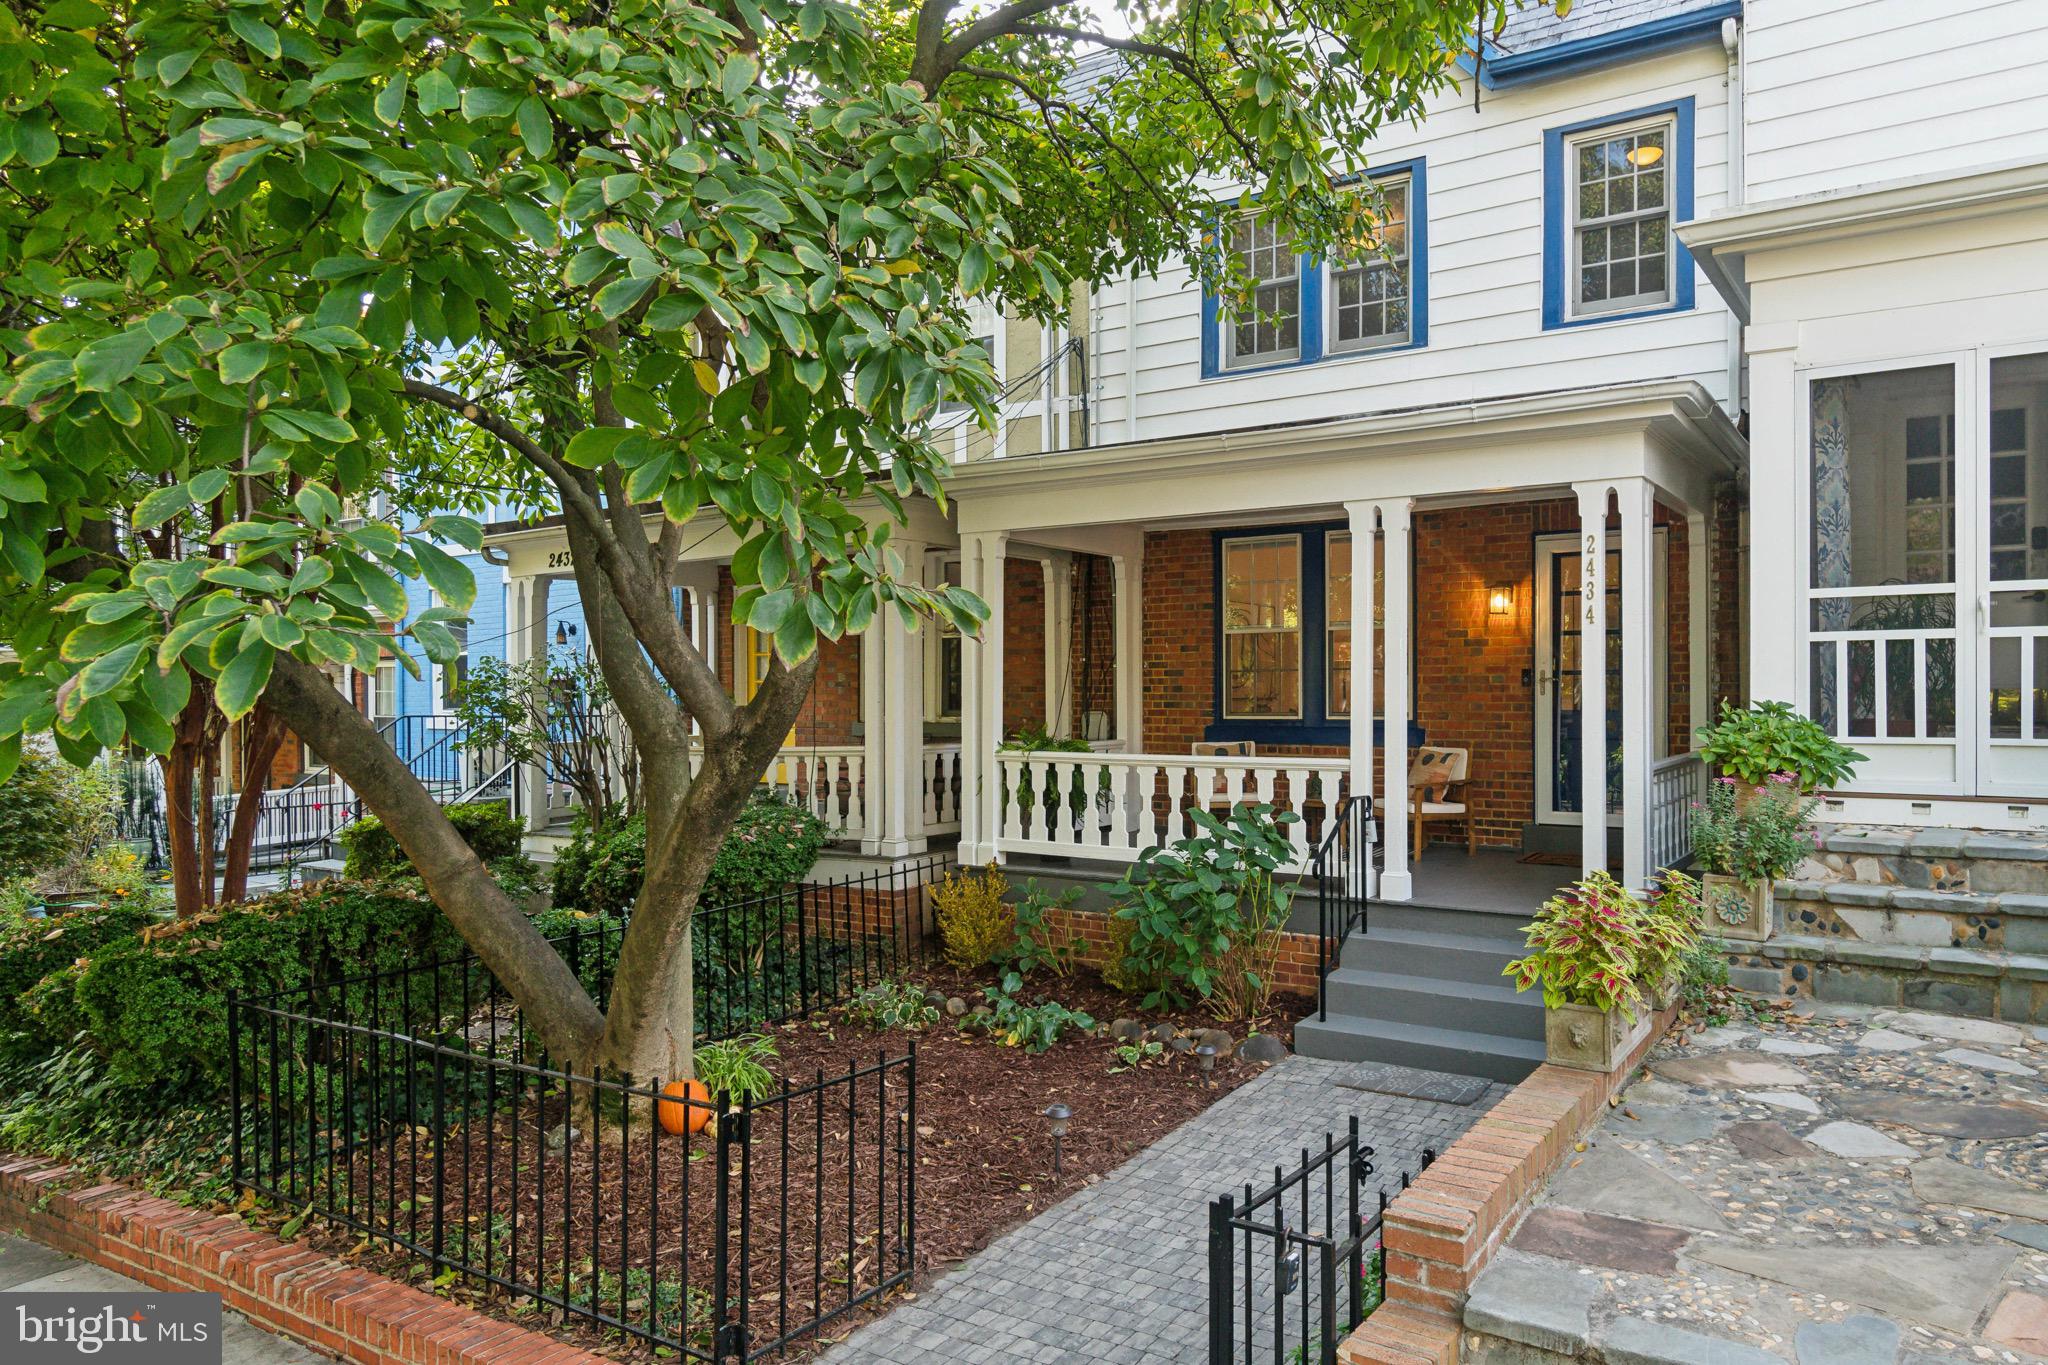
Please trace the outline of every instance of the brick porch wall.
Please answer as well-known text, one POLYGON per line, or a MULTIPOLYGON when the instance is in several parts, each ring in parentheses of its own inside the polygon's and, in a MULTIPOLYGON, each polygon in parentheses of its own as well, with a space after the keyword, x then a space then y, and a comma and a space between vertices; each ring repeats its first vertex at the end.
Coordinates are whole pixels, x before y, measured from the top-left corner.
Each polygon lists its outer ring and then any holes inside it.
MULTIPOLYGON (((848 635, 837 641, 820 641, 818 671, 794 728, 796 745, 849 746, 860 741, 856 729, 862 720, 861 673, 861 636, 848 635)), ((719 677, 728 694, 732 696, 738 653, 736 643, 739 633, 731 620, 736 587, 728 569, 721 566, 718 573, 718 599, 715 618, 718 635, 719 677)))
POLYGON ((1005 635, 1002 726, 1005 739, 1024 727, 1043 728, 1046 716, 1045 693, 1046 611, 1044 571, 1039 562, 1012 556, 1005 561, 1004 631, 1005 635))

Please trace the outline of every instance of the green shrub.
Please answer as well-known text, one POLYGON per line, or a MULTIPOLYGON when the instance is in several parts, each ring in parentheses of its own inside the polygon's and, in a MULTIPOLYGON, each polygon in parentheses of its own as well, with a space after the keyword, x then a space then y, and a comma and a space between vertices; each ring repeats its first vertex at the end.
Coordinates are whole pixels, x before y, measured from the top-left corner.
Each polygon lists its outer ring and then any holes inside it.
POLYGON ((1025 976, 1043 967, 1057 977, 1066 978, 1082 949, 1080 937, 1067 913, 1082 894, 1079 887, 1068 887, 1057 896, 1049 895, 1034 881, 1027 883, 1025 895, 1014 907, 1014 935, 1010 946, 997 952, 1003 963, 1025 976), (1049 916, 1048 912, 1057 910, 1063 913, 1049 916))
POLYGON ((846 1007, 846 1017, 851 1022, 882 1030, 918 1031, 938 1021, 941 1010, 929 1001, 925 988, 906 982, 883 981, 863 988, 856 993, 846 1007))
MULTIPOLYGON (((109 941, 82 962, 63 970, 87 1042, 106 1059, 108 1075, 117 1082, 220 1087, 228 1079, 227 999, 237 995, 262 996, 339 978, 410 968, 459 956, 465 947, 432 901, 399 887, 341 882, 321 885, 157 925, 148 933, 109 941)), ((429 1018, 429 991, 414 990, 412 1027, 433 1028, 441 1021, 429 1018)), ((329 998, 324 1004, 367 1017, 367 1000, 329 998)), ((393 1021, 387 998, 379 1021, 393 1021)))
MULTIPOLYGON (((698 900, 701 906, 718 907, 768 897, 804 880, 828 839, 828 829, 817 816, 765 790, 741 810, 719 851, 698 900)), ((553 904, 556 908, 612 915, 628 914, 639 894, 644 874, 646 835, 644 818, 637 815, 610 833, 593 832, 580 818, 569 844, 557 856, 553 870, 553 904)))
POLYGON ((988 1015, 964 1017, 961 1027, 984 1028, 991 1038, 1004 1045, 1021 1047, 1028 1053, 1042 1053, 1051 1047, 1068 1028, 1092 1033, 1097 1024, 1092 1016, 1046 997, 1027 1005, 1015 996, 1024 983, 1015 972, 1006 975, 1000 986, 985 988, 982 992, 989 1011, 988 1015))
POLYGON ((724 1096, 737 1103, 753 1103, 765 1097, 776 1085, 767 1064, 779 1059, 775 1042, 763 1035, 745 1035, 733 1039, 701 1045, 693 1051, 696 1076, 714 1096, 724 1096))
POLYGON ((68 866, 81 861, 110 826, 111 800, 105 777, 97 771, 83 770, 36 743, 24 744, 16 771, 0 785, 0 882, 25 877, 62 880, 68 866))
MULTIPOLYGON (((455 803, 442 808, 450 821, 480 859, 497 870, 502 863, 515 868, 525 860, 522 852, 523 824, 502 802, 455 803)), ((415 875, 412 864, 397 840, 376 816, 367 815, 342 830, 338 837, 345 852, 344 876, 352 879, 372 881, 415 875)))
POLYGON ((1717 724, 1699 730, 1699 753, 1711 767, 1753 786, 1763 784, 1775 773, 1792 773, 1801 792, 1840 785, 1866 756, 1839 743, 1813 720, 1797 713, 1788 702, 1764 700, 1743 709, 1724 701, 1717 724))
POLYGON ((146 1192, 200 1207, 236 1196, 230 1185, 230 1110, 218 1094, 204 1090, 126 1083, 111 1076, 105 1059, 89 1047, 78 1046, 51 1053, 0 1060, 0 1150, 28 1151, 88 1166, 101 1176, 137 1183, 146 1192))
POLYGON ((1267 805, 1237 804, 1225 820, 1197 808, 1188 813, 1201 832, 1164 848, 1150 847, 1111 892, 1125 903, 1114 913, 1132 926, 1119 971, 1135 972, 1149 983, 1143 1003, 1146 1009, 1185 1007, 1198 999, 1222 1019, 1245 1018, 1261 1011, 1272 986, 1272 969, 1291 892, 1275 883, 1275 873, 1294 856, 1282 827, 1300 818, 1267 805))
POLYGON ((42 1052, 70 1040, 79 1023, 69 1009, 68 990, 54 1012, 36 991, 44 979, 118 940, 132 939, 143 926, 158 919, 144 907, 122 905, 95 909, 82 909, 46 918, 22 918, 0 927, 0 1050, 11 1052, 42 1052))
POLYGON ((950 870, 931 893, 944 958, 959 969, 973 970, 987 964, 1016 940, 1016 909, 1004 900, 1009 883, 993 861, 985 869, 957 868, 950 870))
POLYGON ((1105 984, 1114 990, 1127 995, 1143 995, 1152 991, 1152 979, 1144 967, 1131 953, 1131 945, 1136 929, 1132 920, 1113 913, 1108 916, 1107 931, 1108 940, 1102 956, 1099 972, 1105 984))

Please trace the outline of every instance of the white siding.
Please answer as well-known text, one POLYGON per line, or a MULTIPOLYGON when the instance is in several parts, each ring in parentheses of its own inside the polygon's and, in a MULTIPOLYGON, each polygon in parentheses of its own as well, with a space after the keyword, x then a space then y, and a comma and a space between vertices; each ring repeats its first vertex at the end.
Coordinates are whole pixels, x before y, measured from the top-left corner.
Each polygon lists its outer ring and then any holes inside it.
POLYGON ((1542 179, 1544 130, 1691 96, 1695 102, 1694 194, 1696 214, 1725 202, 1727 141, 1726 58, 1718 42, 1708 41, 1677 51, 1565 79, 1485 93, 1476 115, 1469 92, 1444 97, 1423 126, 1399 125, 1369 150, 1371 164, 1426 158, 1429 333, 1426 348, 1332 359, 1261 374, 1201 378, 1200 290, 1184 267, 1136 282, 1138 427, 1127 424, 1126 285, 1113 281, 1097 294, 1097 441, 1111 443, 1657 378, 1693 378, 1726 402, 1731 332, 1723 304, 1696 271, 1694 308, 1685 312, 1545 331, 1541 323, 1542 179))
POLYGON ((1745 36, 1748 198, 1753 202, 1937 173, 1952 173, 1997 162, 2048 156, 2048 7, 2039 0, 1747 0, 1745 36))

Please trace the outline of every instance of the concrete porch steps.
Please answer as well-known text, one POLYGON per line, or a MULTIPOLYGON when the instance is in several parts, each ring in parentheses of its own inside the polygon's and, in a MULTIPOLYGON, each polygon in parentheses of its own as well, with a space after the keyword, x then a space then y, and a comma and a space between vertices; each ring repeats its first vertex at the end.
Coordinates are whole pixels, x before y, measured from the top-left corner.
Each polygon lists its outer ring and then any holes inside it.
POLYGON ((1543 1013, 1540 995, 1516 993, 1501 969, 1522 951, 1524 914, 1441 909, 1415 905, 1375 904, 1368 909, 1368 931, 1352 935, 1326 985, 1327 1019, 1306 1018, 1295 1027, 1295 1049, 1305 1055, 1345 1061, 1371 1061, 1517 1082, 1543 1061, 1543 1013))

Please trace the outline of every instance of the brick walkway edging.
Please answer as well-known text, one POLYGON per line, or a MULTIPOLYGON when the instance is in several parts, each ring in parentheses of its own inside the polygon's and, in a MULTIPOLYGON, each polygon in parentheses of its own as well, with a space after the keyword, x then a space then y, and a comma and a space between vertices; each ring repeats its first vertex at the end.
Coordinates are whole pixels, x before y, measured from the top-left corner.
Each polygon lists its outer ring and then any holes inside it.
POLYGON ((1599 1122, 1610 1100, 1672 1024, 1676 1008, 1654 1015, 1650 1030, 1615 1071, 1605 1074, 1543 1064, 1472 1126, 1387 1207, 1382 1236, 1385 1257, 1386 1301, 1338 1350, 1339 1365, 1456 1365, 1460 1357, 1462 1312, 1469 1289, 1505 1235, 1584 1133, 1599 1122))
POLYGON ((205 1213, 113 1183, 91 1183, 63 1163, 0 1153, 0 1226, 163 1291, 220 1292, 224 1307, 242 1314, 260 1327, 359 1365, 611 1365, 601 1358, 527 1329, 506 1323, 249 1227, 235 1217, 205 1213))

